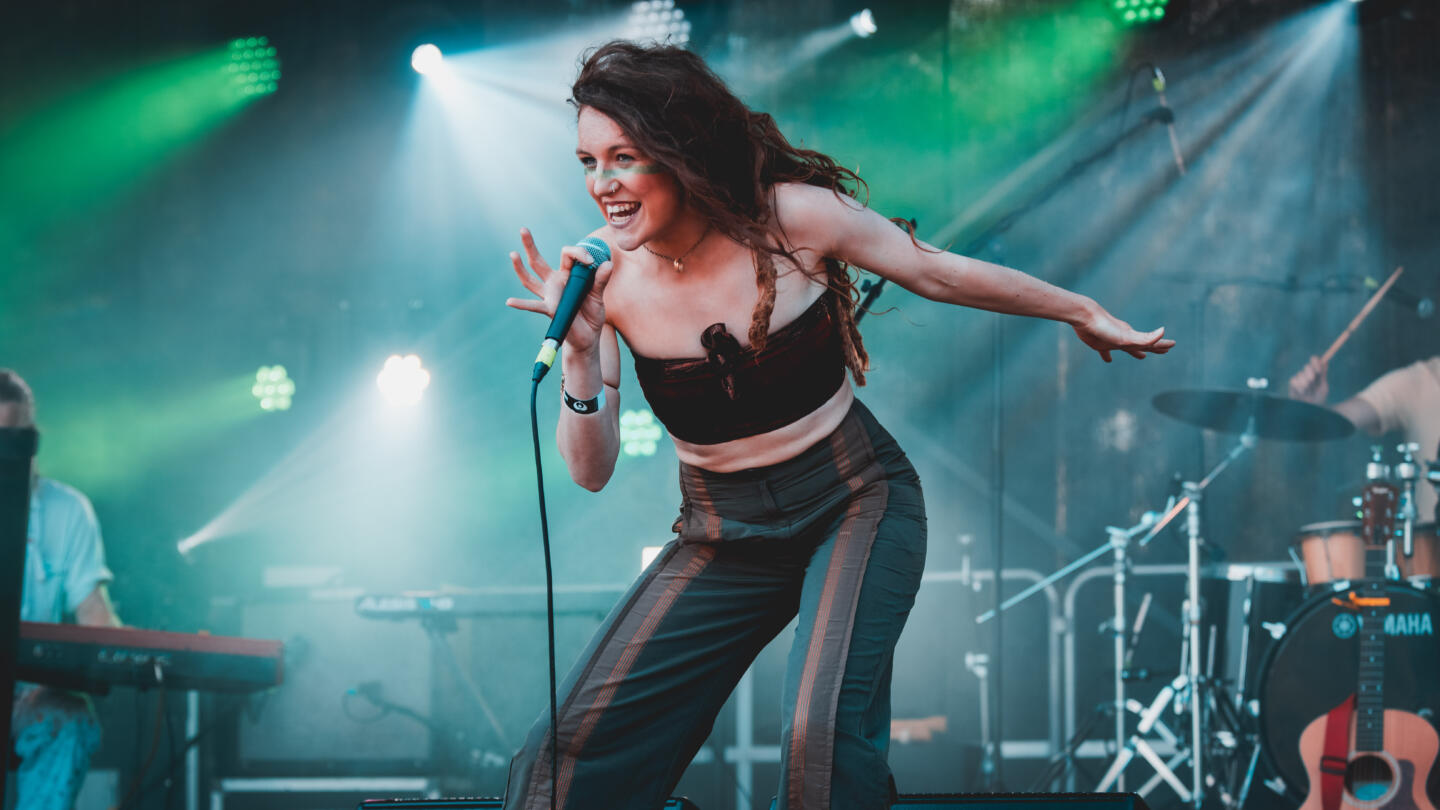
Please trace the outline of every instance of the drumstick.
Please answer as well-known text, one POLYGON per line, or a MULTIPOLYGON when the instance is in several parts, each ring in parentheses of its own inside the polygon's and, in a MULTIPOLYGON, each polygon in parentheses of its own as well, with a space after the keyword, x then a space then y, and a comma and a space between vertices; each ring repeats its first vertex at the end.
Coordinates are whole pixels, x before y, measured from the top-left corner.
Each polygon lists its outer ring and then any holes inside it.
POLYGON ((1391 275, 1371 297, 1320 359, 1322 365, 1328 364, 1336 352, 1341 348, 1403 272, 1404 267, 1398 267, 1391 275))

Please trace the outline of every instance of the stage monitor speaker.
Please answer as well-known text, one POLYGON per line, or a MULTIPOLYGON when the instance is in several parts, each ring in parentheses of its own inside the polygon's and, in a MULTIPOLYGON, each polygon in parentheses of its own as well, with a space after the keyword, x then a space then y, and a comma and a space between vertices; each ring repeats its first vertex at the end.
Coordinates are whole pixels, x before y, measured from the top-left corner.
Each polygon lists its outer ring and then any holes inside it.
MULTIPOLYGON (((450 799, 375 799, 361 802, 356 810, 496 810, 503 806, 503 798, 452 798, 450 799)), ((700 810, 694 803, 683 797, 672 797, 664 803, 664 810, 700 810)))
POLYGON ((894 808, 946 810, 1065 810, 1149 810, 1143 799, 1132 793, 953 793, 949 794, 903 794, 894 808))

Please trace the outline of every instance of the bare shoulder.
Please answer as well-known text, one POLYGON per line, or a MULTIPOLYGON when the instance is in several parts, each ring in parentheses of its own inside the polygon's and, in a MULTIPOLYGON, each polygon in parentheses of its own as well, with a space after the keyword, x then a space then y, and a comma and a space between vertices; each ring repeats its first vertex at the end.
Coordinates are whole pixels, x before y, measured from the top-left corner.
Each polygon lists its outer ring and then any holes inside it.
POLYGON ((852 211, 864 210, 865 206, 860 202, 847 194, 824 187, 794 182, 776 183, 772 188, 775 208, 781 216, 810 217, 823 216, 852 211))
POLYGON ((847 195, 828 188, 800 183, 776 183, 772 188, 773 208, 778 223, 794 247, 808 248, 828 255, 838 231, 844 227, 847 220, 866 209, 862 203, 847 195))

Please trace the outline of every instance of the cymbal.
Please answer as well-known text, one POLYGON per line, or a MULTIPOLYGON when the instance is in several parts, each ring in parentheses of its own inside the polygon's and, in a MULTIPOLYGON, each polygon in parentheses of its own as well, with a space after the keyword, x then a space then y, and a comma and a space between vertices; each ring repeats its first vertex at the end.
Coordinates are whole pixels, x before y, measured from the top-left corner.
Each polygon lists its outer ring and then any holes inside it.
POLYGON ((1188 424, 1229 434, 1243 434, 1251 424, 1257 438, 1285 441, 1326 441, 1348 437, 1354 430, 1354 425, 1342 415, 1326 407, 1256 391, 1184 389, 1162 392, 1152 397, 1152 404, 1161 413, 1188 424))

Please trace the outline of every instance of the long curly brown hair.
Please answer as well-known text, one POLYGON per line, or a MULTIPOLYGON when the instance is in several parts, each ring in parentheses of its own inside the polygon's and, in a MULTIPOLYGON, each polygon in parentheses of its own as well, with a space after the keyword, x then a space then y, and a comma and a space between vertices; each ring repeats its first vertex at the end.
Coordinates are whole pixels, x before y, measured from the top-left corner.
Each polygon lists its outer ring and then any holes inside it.
MULTIPOLYGON (((752 250, 760 294, 747 336, 757 350, 765 346, 776 297, 776 256, 800 264, 775 222, 770 189, 776 183, 795 182, 822 187, 854 198, 865 185, 858 175, 822 153, 794 146, 784 137, 769 114, 751 111, 697 55, 681 47, 612 41, 587 53, 572 88, 570 103, 578 109, 589 106, 614 120, 638 148, 677 178, 686 202, 708 219, 714 228, 752 250)), ((848 367, 858 384, 864 385, 869 360, 854 318, 860 294, 850 267, 834 258, 824 259, 830 311, 840 325, 848 367)))

